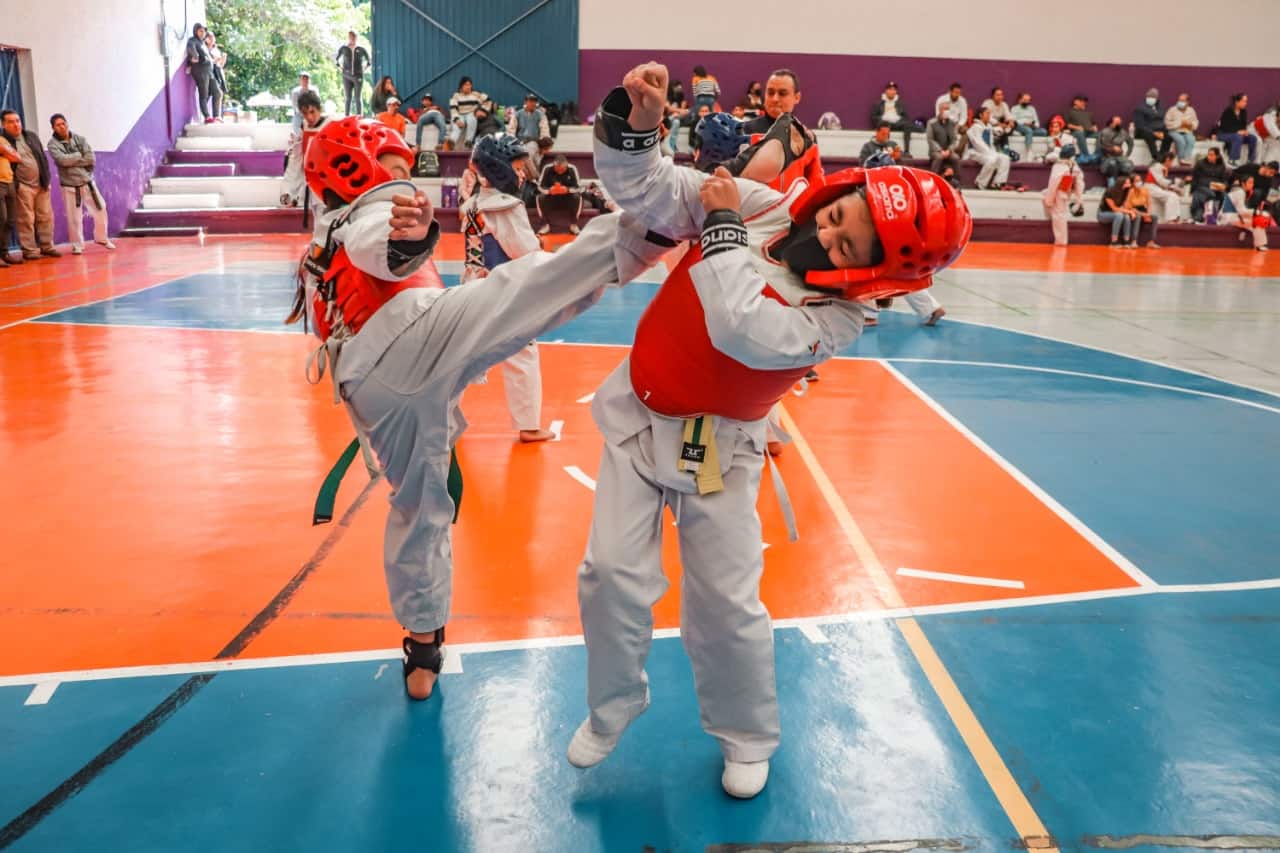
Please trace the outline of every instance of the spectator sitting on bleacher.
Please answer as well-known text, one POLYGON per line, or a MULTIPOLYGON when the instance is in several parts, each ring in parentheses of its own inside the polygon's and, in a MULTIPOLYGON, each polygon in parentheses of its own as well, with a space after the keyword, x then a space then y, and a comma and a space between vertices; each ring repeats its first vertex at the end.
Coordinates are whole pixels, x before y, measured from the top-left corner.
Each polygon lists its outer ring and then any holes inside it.
POLYGON ((871 113, 871 127, 878 128, 885 123, 890 129, 902 131, 903 136, 903 149, 909 152, 911 135, 914 125, 910 118, 906 107, 899 93, 897 83, 890 81, 885 86, 880 98, 873 107, 871 113))
POLYGON ((471 78, 463 75, 460 79, 457 91, 451 96, 449 106, 453 124, 449 137, 448 147, 458 149, 471 145, 477 134, 475 111, 489 99, 484 93, 475 91, 471 78))
POLYGON ((1152 162, 1159 162, 1172 145, 1172 137, 1165 132, 1163 113, 1159 105, 1159 91, 1153 87, 1146 92, 1144 101, 1134 108, 1132 115, 1135 137, 1144 141, 1149 150, 1152 162))
POLYGON ((1176 148, 1179 161, 1185 166, 1193 165, 1194 160, 1196 139, 1195 133, 1199 126, 1198 117, 1195 110, 1190 104, 1190 97, 1188 93, 1180 93, 1176 103, 1167 110, 1164 117, 1164 126, 1176 148))
POLYGON ((1004 189, 1008 179, 1012 158, 996 149, 993 143, 993 131, 990 125, 990 110, 983 106, 975 116, 966 134, 970 154, 982 167, 975 182, 976 189, 1004 189))
POLYGON ((1134 140, 1125 127, 1121 116, 1115 115, 1100 133, 1098 139, 1098 152, 1102 159, 1100 169, 1103 175, 1109 179, 1109 185, 1118 175, 1129 175, 1133 173, 1134 165, 1130 157, 1134 144, 1134 140))
POLYGON ((446 139, 447 129, 447 120, 439 106, 435 104, 433 97, 429 92, 423 95, 421 101, 421 108, 415 121, 416 127, 416 136, 415 147, 421 148, 423 126, 430 124, 437 128, 436 148, 443 148, 446 139))
POLYGON ((970 124, 968 103, 962 94, 963 90, 960 83, 956 82, 951 84, 947 92, 937 98, 935 102, 935 115, 939 106, 945 103, 948 105, 950 118, 956 123, 957 127, 964 128, 970 124))
POLYGON ((1181 220, 1181 197, 1178 185, 1168 172, 1177 159, 1176 154, 1171 150, 1166 152, 1161 161, 1152 164, 1148 169, 1146 187, 1151 196, 1154 206, 1159 208, 1161 221, 1168 223, 1175 223, 1181 220))
POLYGON ((475 121, 475 131, 474 138, 503 132, 503 124, 495 114, 496 108, 492 101, 488 101, 477 107, 473 113, 475 121))
POLYGON ((744 105, 747 118, 756 118, 764 113, 763 85, 757 80, 751 82, 748 86, 744 101, 744 105))
POLYGON ((1237 174, 1233 179, 1231 189, 1227 194, 1219 224, 1234 226, 1240 229, 1240 241, 1246 240, 1246 236, 1252 235, 1253 247, 1258 251, 1267 252, 1267 228, 1270 224, 1270 217, 1265 209, 1260 209, 1251 200, 1255 194, 1255 179, 1251 174, 1241 177, 1237 174))
POLYGON ((375 116, 385 111, 388 99, 393 96, 398 97, 398 91, 390 75, 383 76, 372 92, 370 101, 371 111, 375 116))
POLYGON ((507 132, 516 138, 529 152, 531 158, 538 157, 538 140, 551 135, 546 113, 538 104, 538 96, 529 92, 525 97, 524 108, 512 114, 508 123, 507 132))
POLYGON ((1131 245, 1136 248, 1140 241, 1143 223, 1151 225, 1146 248, 1160 248, 1157 239, 1160 218, 1153 208, 1151 195, 1146 188, 1141 174, 1136 173, 1129 177, 1131 185, 1125 206, 1135 211, 1135 215, 1132 221, 1131 245))
POLYGON ((1227 154, 1229 163, 1233 167, 1239 164, 1242 144, 1248 147, 1247 163, 1255 160, 1258 138, 1249 132, 1249 124, 1247 108, 1248 98, 1245 93, 1238 93, 1231 96, 1231 102, 1221 115, 1215 134, 1218 139, 1227 145, 1227 154))
POLYGON ((1032 99, 1030 93, 1022 92, 1018 94, 1017 101, 1010 110, 1014 124, 1012 129, 1022 135, 1029 162, 1045 159, 1039 155, 1033 155, 1032 148, 1034 136, 1046 136, 1046 131, 1041 127, 1036 108, 1032 104, 1032 99))
POLYGON ((1077 153, 1076 162, 1079 163, 1075 137, 1070 132, 1066 130, 1065 121, 1062 116, 1053 115, 1048 123, 1047 138, 1048 148, 1043 160, 1048 163, 1057 162, 1060 157, 1061 148, 1069 144, 1077 153))
POLYGON ((1122 176, 1104 191, 1096 217, 1100 223, 1111 226, 1110 248, 1122 248, 1131 247, 1130 238, 1133 228, 1133 221, 1138 213, 1126 205, 1131 186, 1128 176, 1122 176))
POLYGON ((678 150, 677 142, 681 126, 689 127, 692 120, 690 106, 686 99, 682 83, 676 79, 668 84, 666 115, 669 148, 674 155, 678 150))
POLYGON ((1087 142, 1089 138, 1097 135, 1098 128, 1088 107, 1088 98, 1083 95, 1078 95, 1073 99, 1071 107, 1065 115, 1066 130, 1074 136, 1077 150, 1077 163, 1084 165, 1095 162, 1100 158, 1100 152, 1091 154, 1087 142))
POLYGON ((960 158, 956 150, 958 139, 958 130, 956 124, 950 117, 950 106, 944 102, 938 108, 938 115, 929 121, 926 128, 930 160, 930 170, 941 176, 955 187, 959 187, 959 166, 960 158))
POLYGON ((891 124, 882 120, 876 128, 874 137, 866 142, 860 151, 859 159, 864 163, 882 152, 887 153, 895 163, 902 159, 902 149, 890 137, 891 124))
POLYGON ((982 102, 982 106, 990 111, 990 125, 999 132, 999 136, 1006 138, 1014 132, 1015 122, 1010 105, 1006 101, 1003 89, 999 87, 994 87, 991 92, 991 96, 982 102))
POLYGON ((1193 221, 1202 225, 1205 220, 1204 208, 1207 202, 1212 201, 1221 209, 1227 188, 1228 173, 1218 148, 1212 146, 1194 166, 1192 181, 1191 216, 1193 221))
POLYGON ((576 168, 570 164, 564 154, 558 154, 552 163, 543 168, 538 184, 541 191, 537 198, 537 210, 544 223, 537 233, 544 235, 550 233, 551 227, 548 212, 561 213, 571 210, 569 232, 576 235, 580 232, 577 223, 581 213, 582 205, 579 176, 576 168))
POLYGON ((714 112, 716 103, 721 91, 718 82, 714 76, 709 74, 703 65, 694 66, 691 87, 694 107, 698 108, 704 105, 714 112))
POLYGON ((374 118, 379 122, 393 129, 403 138, 407 125, 407 119, 398 112, 401 102, 397 96, 392 95, 385 101, 385 111, 377 114, 374 118))

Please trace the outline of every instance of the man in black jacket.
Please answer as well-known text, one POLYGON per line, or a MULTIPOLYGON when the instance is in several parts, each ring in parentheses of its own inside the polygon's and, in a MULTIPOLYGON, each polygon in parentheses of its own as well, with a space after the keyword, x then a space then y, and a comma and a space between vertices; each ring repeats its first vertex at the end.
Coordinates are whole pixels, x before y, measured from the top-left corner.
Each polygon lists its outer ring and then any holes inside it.
MULTIPOLYGON (((362 96, 362 88, 365 69, 371 60, 365 48, 357 44, 357 33, 349 30, 347 43, 338 49, 335 60, 341 70, 344 94, 345 115, 363 115, 364 111, 362 96)), ((443 142, 443 133, 441 133, 441 142, 443 142)))
POLYGON ((43 146, 35 133, 23 129, 20 116, 14 110, 5 110, 0 115, 0 122, 6 139, 19 155, 20 159, 13 167, 17 192, 17 230, 24 259, 35 259, 41 256, 59 257, 61 253, 53 245, 53 215, 50 190, 50 170, 43 146))
POLYGON ((904 141, 903 148, 906 157, 910 158, 910 140, 914 125, 910 119, 904 103, 899 95, 896 83, 892 81, 886 84, 881 97, 871 109, 871 128, 877 128, 883 123, 887 123, 891 130, 898 130, 902 132, 904 141))
POLYGON ((1146 92, 1144 101, 1133 110, 1134 135, 1145 142, 1151 154, 1152 162, 1160 163, 1173 144, 1172 136, 1166 132, 1164 121, 1164 113, 1159 104, 1159 92, 1155 87, 1146 92))

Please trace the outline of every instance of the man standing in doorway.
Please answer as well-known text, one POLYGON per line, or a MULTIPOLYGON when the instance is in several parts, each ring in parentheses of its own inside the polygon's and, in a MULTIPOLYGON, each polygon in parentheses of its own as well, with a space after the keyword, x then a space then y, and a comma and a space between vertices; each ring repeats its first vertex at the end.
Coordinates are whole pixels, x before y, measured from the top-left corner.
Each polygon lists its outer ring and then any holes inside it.
POLYGON ((43 147, 35 133, 23 129, 20 116, 14 110, 5 110, 0 117, 6 139, 19 155, 20 161, 14 165, 15 181, 17 188, 17 215, 18 233, 24 259, 30 260, 42 257, 60 257, 61 253, 53 245, 53 216, 50 193, 50 171, 43 147))
POLYGON ((357 33, 349 30, 347 43, 339 48, 335 59, 341 71, 343 82, 345 112, 347 116, 364 114, 364 106, 362 98, 362 86, 366 67, 370 64, 370 57, 364 47, 357 44, 357 33))
POLYGON ((72 253, 78 255, 83 253, 83 211, 87 205, 94 224, 94 241, 108 249, 114 249, 115 245, 109 240, 106 203, 93 180, 95 157, 93 150, 84 137, 70 132, 66 118, 61 114, 55 114, 50 118, 53 134, 48 143, 48 149, 58 169, 72 253))

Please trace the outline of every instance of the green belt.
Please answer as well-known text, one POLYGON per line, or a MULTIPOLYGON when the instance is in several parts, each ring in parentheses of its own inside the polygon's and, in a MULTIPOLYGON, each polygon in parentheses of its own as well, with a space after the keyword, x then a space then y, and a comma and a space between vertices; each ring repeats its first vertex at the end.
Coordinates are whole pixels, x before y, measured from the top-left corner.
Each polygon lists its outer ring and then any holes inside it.
MULTIPOLYGON (((360 449, 359 439, 355 437, 345 449, 326 477, 317 496, 313 513, 313 525, 323 524, 332 521, 338 488, 360 449)), ((456 507, 453 522, 457 522, 462 500, 463 486, 463 479, 461 470, 457 460, 456 449, 451 448, 450 465, 447 480, 447 490, 456 507)))

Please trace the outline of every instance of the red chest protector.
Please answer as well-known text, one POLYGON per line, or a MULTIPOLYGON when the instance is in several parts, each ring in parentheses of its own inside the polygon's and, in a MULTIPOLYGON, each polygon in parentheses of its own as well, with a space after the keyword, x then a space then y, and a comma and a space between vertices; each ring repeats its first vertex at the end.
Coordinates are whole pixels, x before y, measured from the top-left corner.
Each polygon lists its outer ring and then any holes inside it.
MULTIPOLYGON (((344 247, 340 247, 334 254, 326 270, 310 294, 312 314, 316 335, 326 341, 337 330, 342 338, 356 334, 368 319, 395 295, 412 288, 443 288, 443 284, 433 263, 429 259, 416 273, 401 281, 391 281, 379 279, 354 266, 351 262, 344 247)), ((313 245, 313 252, 321 248, 313 245)))
MULTIPOLYGON (((765 417, 773 405, 809 371, 807 366, 777 370, 757 370, 748 367, 717 350, 709 338, 703 309, 688 270, 701 259, 700 247, 694 244, 667 278, 639 321, 630 358, 630 377, 635 395, 651 410, 664 416, 685 418, 708 414, 750 422, 765 417)), ((773 288, 766 286, 764 296, 788 304, 773 288)))
POLYGON ((797 179, 804 178, 810 186, 818 183, 822 178, 824 174, 817 145, 812 143, 804 152, 787 166, 783 170, 775 179, 769 182, 769 187, 785 194, 797 179))

